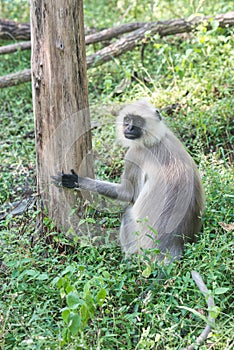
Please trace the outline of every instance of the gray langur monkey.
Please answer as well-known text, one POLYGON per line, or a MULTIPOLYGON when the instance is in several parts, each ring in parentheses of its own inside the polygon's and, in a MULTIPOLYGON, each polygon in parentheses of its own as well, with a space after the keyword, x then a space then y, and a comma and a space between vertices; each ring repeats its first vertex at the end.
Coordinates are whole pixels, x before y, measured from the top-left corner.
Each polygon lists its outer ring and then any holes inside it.
POLYGON ((195 163, 176 136, 168 128, 164 123, 158 109, 145 100, 139 100, 124 107, 119 113, 117 120, 117 135, 124 146, 128 147, 125 157, 125 164, 120 184, 112 183, 79 176, 72 170, 71 174, 62 173, 56 176, 52 176, 55 185, 67 188, 82 189, 98 193, 105 196, 127 202, 128 206, 123 216, 119 236, 122 249, 127 255, 138 253, 145 249, 151 249, 155 248, 159 250, 156 259, 160 261, 165 258, 170 261, 181 257, 185 242, 194 242, 201 227, 201 216, 204 209, 204 196, 202 184, 195 163))
MULTIPOLYGON (((119 236, 122 249, 127 255, 138 253, 145 249, 155 249, 160 252, 154 256, 159 261, 165 260, 169 261, 180 258, 183 252, 184 244, 188 242, 194 242, 201 227, 201 217, 205 204, 203 188, 195 163, 176 136, 168 128, 164 123, 158 109, 145 100, 139 100, 122 108, 117 118, 117 136, 124 146, 128 147, 125 157, 125 164, 120 184, 112 183, 79 176, 72 169, 70 174, 62 173, 52 177, 55 186, 92 191, 114 199, 128 202, 127 208, 123 216, 119 236)), ((194 344, 188 346, 186 350, 192 350, 205 341, 214 324, 214 320, 209 314, 208 323, 194 344)), ((200 291, 207 297, 209 293, 199 273, 193 271, 192 276, 200 291)), ((213 298, 209 296, 207 303, 209 310, 215 306, 213 298)))

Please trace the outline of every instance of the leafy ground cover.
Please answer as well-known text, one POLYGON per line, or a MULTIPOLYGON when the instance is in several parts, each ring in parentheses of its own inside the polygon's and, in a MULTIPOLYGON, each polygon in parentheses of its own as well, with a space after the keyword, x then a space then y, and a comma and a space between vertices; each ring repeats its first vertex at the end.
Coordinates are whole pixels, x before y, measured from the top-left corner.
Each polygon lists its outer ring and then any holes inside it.
MULTIPOLYGON (((165 120, 182 140, 194 158, 201 172, 206 194, 206 210, 202 235, 197 244, 187 245, 183 259, 163 268, 165 276, 158 280, 159 266, 151 263, 147 255, 125 260, 116 242, 109 239, 113 231, 118 230, 120 215, 106 211, 99 213, 89 210, 86 223, 92 225, 94 218, 98 223, 97 234, 105 235, 105 242, 100 246, 95 246, 92 241, 77 239, 71 242, 64 233, 57 233, 50 219, 44 218, 45 234, 39 237, 36 230, 36 210, 29 211, 23 215, 15 217, 7 216, 0 223, 1 236, 0 265, 0 349, 7 349, 124 349, 180 349, 193 342, 204 326, 204 318, 207 314, 206 301, 193 282, 190 273, 194 268, 200 272, 215 299, 216 307, 212 312, 217 318, 215 328, 202 349, 224 350, 233 348, 234 321, 233 316, 233 233, 227 225, 234 222, 233 209, 233 158, 234 127, 233 116, 233 29, 219 29, 214 22, 210 31, 203 25, 191 34, 165 38, 153 37, 150 42, 98 68, 88 70, 90 101, 93 121, 97 120, 101 126, 93 131, 93 148, 97 155, 96 172, 99 178, 117 180, 121 172, 123 151, 115 144, 114 120, 111 111, 116 111, 121 103, 141 97, 147 97, 162 110, 165 120)), ((0 197, 1 205, 21 199, 28 190, 36 191, 35 180, 35 148, 33 132, 33 119, 30 83, 0 91, 1 116, 0 121, 0 197)), ((223 13, 232 9, 232 1, 162 1, 154 5, 149 1, 84 1, 86 26, 101 28, 126 21, 165 19, 202 13, 206 14, 223 13)), ((18 52, 2 57, 0 63, 0 76, 29 66, 30 52, 18 52)), ((27 1, 2 1, 4 17, 23 21, 28 21, 29 10, 27 1)))

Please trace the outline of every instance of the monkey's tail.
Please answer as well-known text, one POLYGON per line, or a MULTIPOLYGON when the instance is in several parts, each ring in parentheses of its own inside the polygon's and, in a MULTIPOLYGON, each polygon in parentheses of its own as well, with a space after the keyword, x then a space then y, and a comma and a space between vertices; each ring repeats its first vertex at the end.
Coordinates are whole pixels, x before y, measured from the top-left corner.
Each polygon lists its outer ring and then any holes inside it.
MULTIPOLYGON (((193 350, 198 346, 202 344, 207 338, 212 328, 214 327, 215 319, 216 318, 212 317, 210 312, 215 305, 214 300, 214 299, 210 294, 207 300, 208 312, 208 322, 206 326, 193 344, 190 345, 186 348, 181 350, 193 350)), ((196 271, 192 271, 192 277, 200 291, 201 291, 206 298, 209 293, 209 291, 206 286, 200 274, 196 271)))

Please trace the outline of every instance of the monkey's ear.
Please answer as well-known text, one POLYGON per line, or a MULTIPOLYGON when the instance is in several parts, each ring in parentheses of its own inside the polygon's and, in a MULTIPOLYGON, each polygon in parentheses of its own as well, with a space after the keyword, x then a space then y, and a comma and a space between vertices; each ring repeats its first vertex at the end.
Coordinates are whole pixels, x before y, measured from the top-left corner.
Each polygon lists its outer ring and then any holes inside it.
POLYGON ((160 120, 162 120, 162 115, 161 117, 160 111, 157 107, 155 110, 156 117, 160 120))

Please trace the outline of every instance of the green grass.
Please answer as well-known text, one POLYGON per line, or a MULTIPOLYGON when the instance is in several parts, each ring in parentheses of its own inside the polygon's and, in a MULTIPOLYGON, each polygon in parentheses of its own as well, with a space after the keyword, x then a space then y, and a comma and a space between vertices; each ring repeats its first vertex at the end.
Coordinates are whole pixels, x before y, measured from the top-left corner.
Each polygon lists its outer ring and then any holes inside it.
MULTIPOLYGON (((144 57, 142 61, 141 46, 100 67, 88 69, 89 95, 93 120, 98 121, 100 128, 93 130, 93 146, 96 156, 95 167, 98 178, 117 180, 121 174, 123 150, 116 144, 112 146, 115 138, 114 117, 110 112, 118 110, 121 103, 141 97, 149 97, 153 103, 163 110, 165 120, 180 138, 196 161, 202 176, 206 195, 206 209, 202 234, 197 244, 187 245, 183 259, 163 268, 165 278, 157 279, 160 269, 156 264, 150 263, 148 255, 125 260, 117 243, 111 239, 113 232, 118 231, 121 212, 105 209, 96 212, 94 207, 87 210, 86 224, 92 228, 92 223, 95 218, 97 235, 104 235, 104 242, 97 247, 88 239, 69 241, 64 233, 57 233, 53 224, 46 216, 44 220, 45 235, 39 236, 36 227, 36 210, 31 210, 22 216, 15 217, 7 216, 0 223, 0 348, 5 350, 64 349, 69 350, 86 349, 117 350, 136 349, 178 350, 194 341, 204 326, 204 320, 196 315, 196 310, 207 316, 207 308, 205 299, 192 280, 190 272, 194 269, 200 272, 213 296, 217 307, 213 312, 217 316, 215 328, 205 344, 200 349, 228 350, 233 348, 234 321, 233 316, 233 232, 224 230, 220 223, 230 224, 234 222, 233 207, 234 202, 233 187, 234 180, 233 163, 234 124, 233 119, 233 29, 218 29, 215 24, 209 32, 204 25, 188 36, 171 37, 160 39, 156 36, 144 48, 144 57), (121 93, 114 93, 123 79, 129 79, 130 83, 121 93), (177 104, 177 110, 168 112, 164 108, 172 104, 177 104), (139 79, 132 79, 136 71, 139 79)), ((36 193, 35 145, 33 134, 33 119, 30 83, 0 91, 1 118, 0 123, 0 199, 1 205, 20 199, 29 188, 36 193)), ((166 19, 198 13, 208 14, 223 13, 232 9, 232 1, 160 1, 155 12, 150 1, 120 1, 116 2, 103 1, 84 1, 86 26, 101 28, 128 21, 166 19)), ((0 63, 0 75, 30 67, 30 52, 19 52, 2 56, 0 63)), ((1 1, 3 15, 7 18, 29 21, 28 1, 1 1)), ((89 46, 88 55, 95 49, 89 46)))

